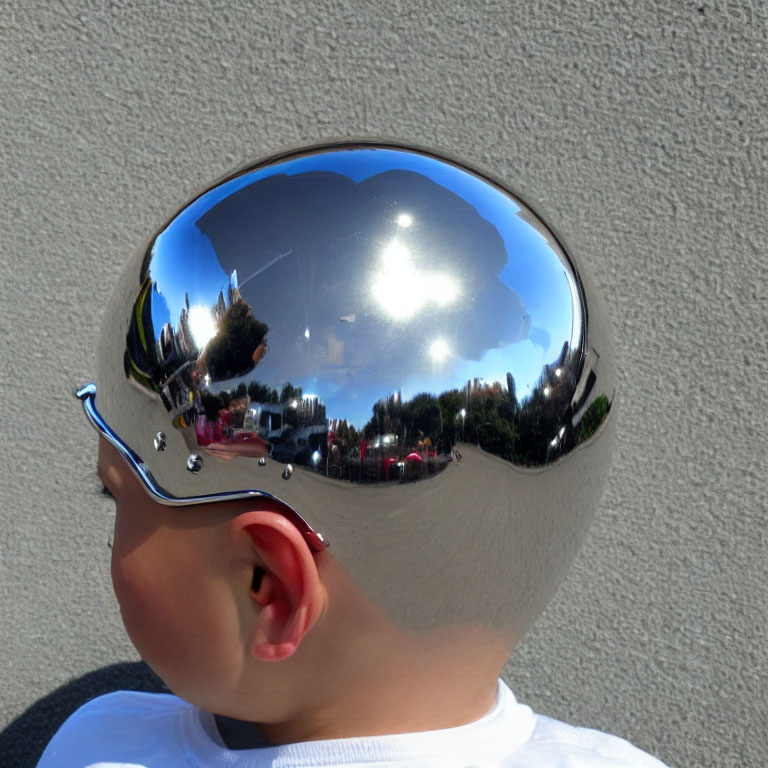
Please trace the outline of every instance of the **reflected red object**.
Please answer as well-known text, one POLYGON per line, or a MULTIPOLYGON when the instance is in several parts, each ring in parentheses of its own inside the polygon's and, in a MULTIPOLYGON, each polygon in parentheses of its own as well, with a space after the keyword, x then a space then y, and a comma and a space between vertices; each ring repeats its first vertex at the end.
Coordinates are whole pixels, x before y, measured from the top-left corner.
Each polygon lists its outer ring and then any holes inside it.
POLYGON ((207 449, 210 454, 222 458, 229 459, 239 456, 254 458, 266 457, 269 453, 267 442, 256 433, 244 432, 207 443, 207 449))
POLYGON ((195 432, 198 445, 203 446, 207 446, 212 440, 212 439, 208 432, 208 425, 206 417, 203 415, 199 415, 195 422, 195 432))
POLYGON ((204 415, 200 415, 196 420, 195 425, 195 432, 198 445, 202 446, 206 446, 213 442, 221 441, 224 437, 224 428, 225 424, 222 418, 212 421, 208 420, 204 415))

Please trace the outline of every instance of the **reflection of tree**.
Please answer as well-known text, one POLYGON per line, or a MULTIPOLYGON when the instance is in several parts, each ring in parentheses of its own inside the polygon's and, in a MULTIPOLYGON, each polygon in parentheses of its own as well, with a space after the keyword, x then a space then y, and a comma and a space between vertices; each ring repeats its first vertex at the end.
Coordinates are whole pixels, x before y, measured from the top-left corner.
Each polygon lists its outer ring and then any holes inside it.
POLYGON ((410 429, 411 435, 419 435, 423 441, 426 436, 432 443, 442 432, 442 418, 437 398, 432 395, 424 393, 417 395, 410 400, 404 414, 406 424, 410 429))
POLYGON ((282 386, 280 393, 279 401, 284 404, 292 403, 294 400, 301 401, 303 393, 301 387, 294 387, 289 381, 282 386))
POLYGON ((594 434, 605 419, 610 409, 610 403, 607 396, 603 394, 597 397, 590 405, 585 412, 580 423, 579 436, 580 440, 585 440, 594 434))
POLYGON ((516 420, 517 410, 510 402, 506 392, 498 386, 473 391, 470 396, 466 416, 469 427, 464 429, 466 437, 471 439, 473 431, 476 442, 486 450, 509 461, 515 461, 518 436, 516 420))
POLYGON ((236 300, 220 317, 218 332, 208 344, 204 355, 207 368, 212 380, 217 381, 241 376, 251 371, 263 355, 263 351, 257 352, 266 339, 268 326, 255 318, 249 305, 244 300, 236 300))
POLYGON ((371 418, 363 429, 363 437, 374 445, 388 445, 401 458, 412 451, 427 452, 434 447, 436 454, 447 454, 455 443, 464 441, 477 444, 485 450, 520 466, 540 466, 563 456, 596 431, 605 419, 610 409, 608 396, 601 395, 582 411, 595 377, 587 373, 578 401, 574 403, 579 360, 564 346, 558 359, 545 367, 531 394, 521 402, 516 398, 514 377, 508 372, 505 382, 487 383, 481 380, 468 381, 465 389, 446 390, 438 396, 422 393, 404 402, 397 393, 373 405, 371 418))
POLYGON ((292 427, 297 427, 300 422, 298 404, 302 402, 302 389, 299 387, 294 387, 290 382, 286 382, 281 389, 279 400, 281 404, 285 406, 284 411, 284 418, 286 423, 292 427))
POLYGON ((335 439, 350 451, 355 451, 359 454, 359 449, 362 437, 353 425, 349 425, 346 419, 342 419, 337 423, 335 431, 335 439))
POLYGON ((277 390, 269 387, 257 381, 251 381, 247 386, 247 393, 250 401, 262 403, 278 403, 278 394, 277 390))
MULTIPOLYGON (((572 414, 571 401, 574 393, 575 379, 572 368, 575 364, 566 342, 557 361, 545 367, 531 394, 519 404, 515 419, 517 433, 513 461, 524 466, 535 466, 545 464, 557 458, 573 446, 571 419, 572 414)), ((508 373, 508 379, 514 387, 514 379, 508 373)))
MULTIPOLYGON (((345 419, 326 420, 326 407, 314 396, 304 396, 301 388, 288 381, 278 390, 259 381, 239 382, 233 390, 223 390, 216 394, 205 392, 200 395, 198 412, 204 412, 207 422, 224 419, 226 428, 233 433, 242 429, 246 411, 252 408, 256 422, 261 412, 280 415, 282 426, 269 437, 276 459, 303 464, 337 477, 363 482, 406 482, 441 471, 455 443, 469 442, 518 466, 539 466, 557 460, 600 429, 612 406, 608 397, 602 394, 585 407, 589 394, 589 375, 575 403, 575 365, 565 350, 554 364, 546 366, 530 395, 521 402, 516 398, 514 378, 508 373, 505 382, 468 381, 464 388, 443 391, 439 396, 423 392, 403 401, 399 391, 373 405, 371 419, 359 430, 345 419)), ((274 415, 269 417, 274 431, 274 415)))
POLYGON ((226 390, 219 393, 219 398, 221 403, 221 407, 224 409, 228 409, 232 401, 232 396, 230 392, 226 390))
POLYGON ((439 441, 443 434, 443 412, 438 398, 428 393, 420 393, 404 403, 397 393, 386 400, 380 401, 373 406, 373 416, 363 428, 364 439, 370 440, 377 435, 396 434, 399 448, 403 450, 424 447, 426 440, 431 446, 439 441))

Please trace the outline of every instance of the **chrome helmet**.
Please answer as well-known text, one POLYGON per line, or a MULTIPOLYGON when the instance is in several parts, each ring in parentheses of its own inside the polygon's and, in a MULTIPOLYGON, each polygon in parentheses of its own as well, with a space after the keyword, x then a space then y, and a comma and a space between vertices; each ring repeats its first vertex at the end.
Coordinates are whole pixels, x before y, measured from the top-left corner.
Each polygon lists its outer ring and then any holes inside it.
POLYGON ((219 182, 184 206, 127 265, 106 313, 94 381, 78 392, 91 422, 121 454, 156 501, 181 507, 210 501, 269 496, 276 498, 316 551, 327 547, 369 597, 397 620, 415 628, 469 622, 525 629, 543 608, 571 562, 593 516, 609 469, 616 377, 607 321, 584 271, 548 226, 518 197, 484 175, 436 154, 383 142, 344 142, 298 150, 261 161, 219 182))

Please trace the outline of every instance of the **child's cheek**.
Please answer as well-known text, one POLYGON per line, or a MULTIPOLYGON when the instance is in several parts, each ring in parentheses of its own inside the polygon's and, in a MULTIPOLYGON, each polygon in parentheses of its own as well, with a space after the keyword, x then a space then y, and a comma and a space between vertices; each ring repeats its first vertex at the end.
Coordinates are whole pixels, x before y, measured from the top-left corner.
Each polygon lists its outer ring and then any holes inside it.
POLYGON ((112 556, 112 580, 125 628, 133 644, 143 659, 175 694, 197 703, 202 702, 201 692, 212 693, 216 686, 230 679, 237 664, 237 647, 232 645, 232 620, 222 608, 226 603, 225 596, 212 591, 210 579, 199 573, 201 565, 194 569, 183 559, 159 555, 172 547, 149 539, 126 553, 122 552, 116 535, 112 556))
MULTIPOLYGON (((143 575, 131 566, 131 556, 121 556, 117 547, 113 547, 111 572, 114 591, 118 601, 124 625, 131 640, 143 658, 150 663, 154 648, 158 645, 164 633, 162 612, 158 611, 151 591, 146 588, 143 575)), ((161 589, 161 585, 156 585, 155 590, 161 589)))
POLYGON ((167 684, 175 676, 176 668, 185 665, 183 626, 178 615, 180 604, 169 591, 169 585, 161 569, 147 567, 141 548, 134 550, 128 554, 123 554, 118 545, 119 539, 116 535, 111 567, 113 587, 119 604, 124 626, 132 642, 141 656, 167 684))

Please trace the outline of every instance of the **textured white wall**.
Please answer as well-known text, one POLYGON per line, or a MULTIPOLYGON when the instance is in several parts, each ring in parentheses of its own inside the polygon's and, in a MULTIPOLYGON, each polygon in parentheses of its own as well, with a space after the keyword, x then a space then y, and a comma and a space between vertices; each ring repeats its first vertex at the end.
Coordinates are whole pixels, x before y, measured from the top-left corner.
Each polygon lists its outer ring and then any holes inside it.
POLYGON ((588 259, 608 300, 620 356, 621 420, 616 461, 601 516, 567 583, 509 665, 507 676, 519 697, 550 715, 618 733, 676 766, 762 766, 768 762, 765 733, 768 681, 768 606, 766 490, 768 443, 765 385, 768 376, 766 146, 767 13, 763 2, 554 3, 260 2, 8 2, 0 2, 0 186, 2 453, 0 500, 0 716, 2 765, 26 765, 21 739, 39 726, 41 713, 60 718, 61 706, 28 708, 62 684, 107 665, 137 659, 121 628, 108 577, 109 504, 99 498, 94 466, 94 437, 69 393, 88 376, 105 294, 125 257, 192 193, 225 171, 277 149, 333 137, 385 136, 442 149, 490 171, 530 198, 565 237, 573 252, 588 259))

